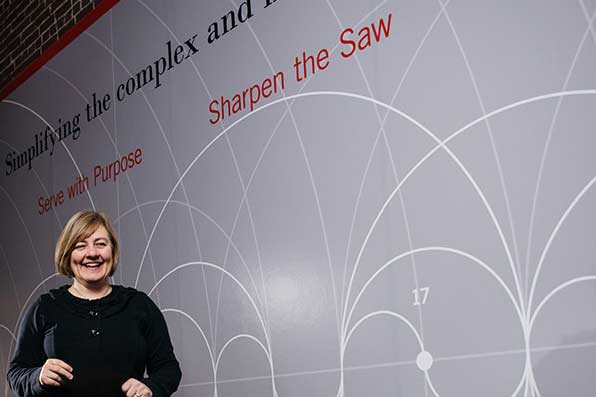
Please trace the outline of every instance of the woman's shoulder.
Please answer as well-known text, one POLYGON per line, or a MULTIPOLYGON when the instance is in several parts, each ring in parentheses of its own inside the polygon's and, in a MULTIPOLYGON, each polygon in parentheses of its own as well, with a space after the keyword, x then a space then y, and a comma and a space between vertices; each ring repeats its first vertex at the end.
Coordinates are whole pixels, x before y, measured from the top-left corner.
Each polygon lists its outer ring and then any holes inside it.
POLYGON ((117 295, 120 295, 132 297, 138 297, 147 296, 144 292, 137 289, 133 287, 115 284, 113 284, 112 287, 113 292, 117 295))
POLYGON ((116 284, 112 284, 112 291, 117 293, 124 294, 128 294, 133 295, 139 293, 140 291, 135 288, 127 286, 116 284))
POLYGON ((136 304, 143 304, 152 303, 151 298, 144 292, 135 288, 126 286, 118 285, 112 285, 113 291, 114 299, 119 300, 123 300, 130 301, 136 304))
POLYGON ((59 287, 51 289, 48 292, 41 294, 37 300, 37 304, 46 304, 51 303, 57 301, 63 301, 67 299, 69 293, 67 289, 71 286, 66 284, 59 287))
POLYGON ((33 318, 38 319, 52 317, 57 312, 59 312, 60 304, 65 301, 64 294, 67 291, 68 285, 65 285, 58 288, 48 290, 47 292, 41 294, 34 299, 33 296, 29 298, 25 313, 25 318, 33 318))

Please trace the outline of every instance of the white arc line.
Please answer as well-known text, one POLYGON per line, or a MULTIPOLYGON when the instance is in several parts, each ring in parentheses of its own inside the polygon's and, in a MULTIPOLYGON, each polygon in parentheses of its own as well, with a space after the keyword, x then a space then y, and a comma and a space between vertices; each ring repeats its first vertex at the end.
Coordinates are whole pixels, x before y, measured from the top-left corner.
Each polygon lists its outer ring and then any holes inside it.
POLYGON ((596 175, 589 183, 585 185, 583 189, 581 190, 568 207, 563 214, 549 237, 540 257, 536 271, 534 275, 531 288, 528 308, 531 309, 531 304, 532 306, 537 281, 543 266, 545 258, 548 252, 553 241, 561 227, 569 215, 576 205, 586 193, 594 184, 596 181, 596 175))
MULTIPOLYGON (((25 105, 18 102, 6 99, 3 99, 1 102, 15 105, 24 109, 32 113, 37 117, 48 127, 49 127, 54 134, 59 136, 54 129, 44 118, 31 108, 25 105)), ((72 161, 74 166, 77 171, 79 176, 82 178, 82 174, 72 154, 62 139, 60 142, 72 161)), ((93 201, 92 197, 88 189, 86 192, 93 209, 95 210, 95 205, 93 201)))
MULTIPOLYGON (((49 197, 49 192, 47 188, 41 179, 40 175, 39 174, 35 168, 30 169, 32 170, 39 184, 47 197, 49 197)), ((62 224, 62 223, 58 214, 56 207, 52 207, 52 212, 54 215, 56 219, 57 225, 60 225, 60 229, 62 224)), ((0 138, 0 143, 2 143, 9 147, 10 149, 14 151, 18 151, 18 150, 6 141, 0 138)))
MULTIPOLYGON (((511 237, 514 253, 516 259, 515 263, 519 266, 516 270, 514 265, 511 271, 515 272, 514 277, 518 291, 522 313, 525 313, 525 303, 521 289, 521 285, 519 279, 521 272, 517 241, 508 191, 503 172, 499 155, 495 143, 491 125, 488 118, 483 120, 487 129, 492 151, 494 156, 500 183, 504 198, 506 211, 511 231, 511 237)), ((475 77, 472 68, 457 32, 446 9, 443 8, 445 18, 452 32, 465 64, 480 108, 483 115, 486 114, 486 109, 475 77)), ((439 5, 443 6, 443 0, 438 0, 439 5)))
MULTIPOLYGON (((261 270, 261 275, 263 274, 262 267, 261 255, 255 228, 251 209, 248 200, 246 200, 246 188, 239 168, 237 159, 229 138, 226 135, 226 142, 231 153, 233 162, 243 193, 243 198, 238 210, 230 234, 232 237, 236 229, 236 225, 239 217, 242 204, 246 201, 248 215, 252 230, 254 240, 258 266, 261 270)), ((137 0, 167 31, 181 45, 181 41, 168 25, 155 11, 141 0, 137 0)), ((191 57, 189 61, 201 83, 210 100, 213 98, 204 78, 199 71, 193 59, 191 57)), ((217 339, 218 314, 219 308, 219 297, 222 278, 218 290, 218 298, 215 311, 215 318, 213 326, 212 338, 215 346, 217 339)), ((266 302, 266 294, 261 298, 256 287, 255 288, 256 296, 264 310, 266 315, 266 323, 268 324, 267 308, 263 304, 262 299, 266 302)), ((227 261, 230 246, 228 243, 223 263, 225 268, 227 261)), ((210 309, 209 298, 207 297, 208 308, 210 309)), ((263 278, 261 276, 264 291, 265 291, 263 278)), ((252 275, 249 270, 249 276, 252 280, 252 275)))
MULTIPOLYGON (((382 120, 378 105, 374 105, 374 110, 379 126, 379 132, 383 138, 383 142, 387 151, 387 154, 391 167, 392 174, 396 184, 400 182, 396 164, 393 155, 387 136, 385 128, 385 123, 389 110, 382 120)), ((402 214, 404 221, 408 247, 410 250, 413 249, 413 244, 409 222, 404 199, 401 190, 398 193, 398 197, 402 214)), ((358 53, 354 53, 354 58, 361 75, 368 94, 373 99, 374 95, 363 67, 362 66, 358 53)), ((417 271, 416 266, 415 257, 413 254, 410 259, 412 263, 412 270, 415 288, 419 288, 417 271)), ((417 307, 420 330, 420 335, 424 336, 422 305, 417 307)), ((331 10, 342 31, 344 27, 334 8, 330 0, 326 0, 327 5, 331 10)), ((425 384, 425 397, 428 393, 425 384)), ((349 300, 349 293, 345 298, 346 301, 349 300)), ((375 140, 375 145, 373 149, 375 148, 378 140, 375 140)), ((341 302, 345 303, 343 297, 341 302)), ((375 152, 371 151, 371 156, 375 152)), ((341 339, 343 334, 339 334, 341 339)))
POLYGON ((29 302, 37 290, 43 285, 50 280, 55 277, 60 276, 60 274, 58 273, 54 273, 43 280, 33 289, 25 301, 20 311, 15 324, 15 330, 19 329, 21 319, 24 312, 27 307, 29 302))
POLYGON ((0 328, 5 330, 5 331, 9 333, 15 343, 16 343, 16 338, 14 333, 9 328, 2 324, 0 324, 0 328))
MULTIPOLYGON (((149 292, 149 296, 159 285, 165 279, 178 270, 191 266, 198 266, 211 268, 221 272, 233 280, 241 289, 247 297, 253 307, 261 325, 267 345, 267 349, 270 355, 271 353, 271 346, 265 323, 261 314, 255 302, 252 297, 241 282, 231 273, 222 267, 208 262, 199 261, 197 262, 189 262, 175 267, 159 279, 149 292)), ((273 382, 273 388, 274 396, 277 396, 277 393, 275 383, 273 382)), ((274 379, 274 369, 272 361, 271 364, 271 375, 274 379)))
POLYGON ((540 303, 532 315, 529 325, 531 331, 537 316, 546 304, 551 298, 562 290, 568 287, 581 282, 590 281, 596 281, 596 274, 591 276, 585 276, 572 279, 565 282, 561 284, 552 290, 540 303))
POLYGON ((420 350, 423 351, 424 349, 424 344, 420 335, 416 328, 414 326, 407 318, 400 314, 392 311, 386 310, 380 310, 368 314, 358 320, 349 332, 346 337, 345 344, 344 348, 346 348, 353 334, 356 330, 359 327, 365 322, 370 319, 375 317, 384 315, 396 318, 400 320, 407 325, 415 336, 419 345, 420 350))
MULTIPOLYGON (((143 89, 141 87, 138 91, 143 98, 150 112, 154 119, 167 148, 177 175, 179 175, 179 169, 170 144, 166 136, 165 131, 153 107, 149 101, 143 89)), ((91 39, 112 56, 112 60, 116 60, 125 71, 130 75, 132 75, 126 66, 119 57, 115 54, 113 50, 100 40, 87 31, 83 33, 91 39)), ((144 262, 147 255, 149 242, 147 242, 136 277, 134 287, 137 287, 144 262)), ((199 242, 195 222, 189 209, 189 213, 199 257, 202 255, 199 242)), ((185 186, 182 184, 182 192, 186 201, 189 202, 185 186)), ((153 276, 155 282, 156 276, 155 269, 152 267, 153 276)), ((206 294, 207 306, 209 306, 209 300, 206 294)), ((209 309, 209 318, 211 318, 211 312, 209 309)), ((206 282, 204 278, 205 288, 206 286, 206 282)), ((204 291, 208 291, 206 287, 204 291)))
POLYGON ((190 266, 199 266, 211 268, 220 271, 233 280, 241 289, 247 297, 252 305, 258 317, 267 340, 268 338, 265 325, 262 317, 258 307, 252 297, 242 283, 231 273, 227 270, 218 265, 207 262, 201 261, 196 261, 194 262, 188 262, 177 266, 168 272, 160 278, 147 294, 147 295, 151 295, 153 292, 164 280, 177 271, 190 266))
MULTIPOLYGON (((170 200, 170 203, 190 208, 203 216, 219 230, 233 249, 240 259, 246 270, 252 286, 255 291, 255 295, 261 306, 263 305, 260 297, 257 292, 257 288, 256 283, 253 278, 247 263, 242 253, 232 239, 232 237, 208 214, 199 208, 188 203, 177 200, 170 200)), ((124 217, 130 213, 145 206, 148 206, 154 204, 163 204, 166 200, 152 200, 140 204, 123 212, 119 217, 114 220, 114 224, 117 224, 124 217)))
MULTIPOLYGON (((192 322, 192 323, 197 329, 201 335, 204 341, 210 357, 211 364, 214 380, 216 376, 216 372, 214 358, 212 350, 208 340, 204 332, 200 326, 192 316, 181 310, 172 308, 167 308, 160 310, 164 313, 170 312, 179 314, 183 316, 192 322)), ((217 395, 216 390, 214 393, 215 397, 217 395)))
MULTIPOLYGON (((215 366, 216 372, 217 373, 219 366, 220 360, 224 352, 228 347, 232 343, 238 340, 247 339, 252 341, 259 345, 265 354, 268 360, 270 367, 270 377, 272 385, 273 392, 274 397, 278 396, 275 385, 273 362, 271 355, 261 341, 257 338, 252 335, 248 334, 238 334, 228 340, 223 346, 220 352, 219 352, 215 366)), ((214 386, 216 390, 218 386, 217 381, 214 381, 214 386)))
MULTIPOLYGON (((437 146, 430 151, 403 177, 401 181, 387 198, 385 202, 371 225, 357 257, 355 263, 350 279, 346 296, 346 303, 344 307, 343 317, 344 323, 346 319, 345 315, 347 310, 350 294, 358 266, 372 233, 384 212, 393 199, 395 195, 418 167, 431 155, 440 148, 444 150, 460 168, 475 189, 495 226, 504 248, 515 280, 517 279, 514 263, 508 245, 498 221, 491 207, 482 191, 467 170, 459 160, 446 145, 447 140, 454 137, 455 135, 450 136, 445 142, 440 140, 425 127, 417 121, 399 110, 385 104, 380 104, 395 112, 415 125, 437 142, 437 146)), ((519 287, 519 282, 515 281, 520 301, 522 297, 519 287)), ((366 100, 379 102, 367 97, 366 100)), ((342 328, 346 328, 345 322, 342 328)))
MULTIPOLYGON (((565 289, 575 284, 588 281, 596 281, 596 276, 583 276, 585 277, 580 277, 569 280, 561 284, 551 291, 540 303, 537 307, 533 314, 529 324, 530 334, 528 337, 530 339, 532 329, 537 316, 550 299, 552 299, 556 294, 565 289)), ((532 371, 530 380, 531 380, 534 393, 540 394, 536 380, 535 380, 532 371)), ((530 341, 528 339, 528 344, 530 341)))
MULTIPOLYGON (((534 222, 539 192, 541 186, 544 166, 546 162, 546 158, 556 123, 563 100, 561 96, 556 103, 554 112, 549 126, 546 140, 540 162, 533 199, 531 208, 525 265, 526 269, 526 294, 528 293, 529 271, 533 236, 534 222)), ((596 11, 591 16, 585 15, 587 19, 588 25, 575 53, 566 77, 563 84, 562 90, 566 90, 570 81, 578 59, 589 33, 593 27, 593 23, 596 17, 596 11)))
MULTIPOLYGON (((79 89, 76 85, 60 73, 45 65, 42 68, 53 74, 65 82, 69 86, 87 103, 88 99, 79 89)), ((111 135, 101 115, 98 115, 97 117, 107 137, 114 149, 114 153, 121 159, 122 155, 118 147, 116 142, 111 135)), ((130 187, 132 196, 135 203, 138 205, 138 201, 129 173, 124 173, 126 179, 130 187)), ((138 214, 144 236, 147 238, 147 231, 145 222, 139 209, 138 214)), ((152 265, 152 268, 155 268, 151 251, 149 251, 149 259, 152 265)), ((114 118, 114 124, 116 118, 115 113, 117 112, 113 108, 114 118)), ((120 278, 122 283, 122 272, 120 272, 120 278)), ((117 192, 119 188, 119 184, 116 185, 117 192)), ((120 211, 117 211, 118 214, 120 211)))
POLYGON ((36 247, 34 243, 27 224, 23 218, 21 212, 7 190, 0 184, 0 188, 14 209, 18 217, 22 224, 36 261, 37 263, 40 277, 43 277, 43 273, 40 262, 36 247))
MULTIPOLYGON (((416 125, 421 126, 419 123, 404 113, 379 101, 356 94, 330 91, 317 91, 315 92, 303 93, 281 98, 271 102, 267 103, 251 112, 240 117, 223 131, 213 138, 197 155, 189 164, 176 183, 173 187, 155 222, 149 237, 148 246, 144 249, 147 250, 158 225, 169 202, 185 177, 195 164, 204 154, 212 146, 225 134, 231 129, 248 118, 268 108, 288 100, 313 96, 341 96, 354 98, 362 100, 374 102, 392 111, 405 117, 416 125)), ((469 123, 452 134, 445 141, 439 141, 439 144, 425 155, 423 159, 401 180, 400 185, 404 183, 407 177, 428 158, 436 151, 442 147, 446 149, 445 144, 478 123, 482 121, 486 118, 492 117, 506 111, 526 104, 562 96, 585 95, 592 95, 596 94, 596 90, 575 90, 573 91, 560 92, 542 95, 522 100, 508 105, 493 111, 469 123)))
MULTIPOLYGON (((282 102, 288 111, 288 115, 296 133, 296 135, 306 167, 307 173, 311 186, 315 202, 323 239, 330 279, 331 280, 337 329, 340 330, 340 322, 337 293, 337 288, 335 280, 335 276, 333 270, 331 254, 327 232, 327 229, 314 176, 308 155, 302 139, 302 135, 298 126, 289 102, 287 101, 290 97, 286 95, 285 90, 281 90, 282 97, 287 100, 282 102)), ((261 42, 255 33, 250 22, 247 22, 247 26, 253 36, 267 63, 272 73, 275 74, 276 72, 261 42)), ((235 4, 233 0, 230 1, 235 4)), ((266 307, 266 314, 268 312, 266 307)))
POLYGON ((388 261, 373 274, 364 285, 355 299, 350 311, 346 319, 346 331, 355 309, 360 299, 370 284, 386 269, 394 263, 405 257, 418 253, 429 252, 445 252, 461 256, 466 258, 481 266, 485 270, 502 286, 515 308, 523 330, 524 318, 519 306, 513 294, 506 284, 498 274, 481 260, 470 254, 460 250, 452 248, 439 246, 430 246, 428 247, 423 247, 408 251, 396 256, 388 261))
POLYGON ((6 264, 9 279, 10 279, 11 284, 17 305, 17 308, 20 309, 21 305, 20 300, 18 294, 16 283, 12 273, 11 267, 2 244, 0 244, 0 253, 6 264))

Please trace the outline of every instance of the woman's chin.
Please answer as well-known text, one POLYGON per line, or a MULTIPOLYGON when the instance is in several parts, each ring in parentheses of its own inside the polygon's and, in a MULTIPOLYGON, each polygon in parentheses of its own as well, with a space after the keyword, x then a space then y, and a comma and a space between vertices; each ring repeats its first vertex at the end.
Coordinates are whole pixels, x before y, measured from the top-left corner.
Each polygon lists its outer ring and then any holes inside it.
POLYGON ((104 284, 109 277, 109 269, 105 263, 95 267, 87 267, 80 264, 78 273, 75 278, 81 282, 92 284, 104 284))

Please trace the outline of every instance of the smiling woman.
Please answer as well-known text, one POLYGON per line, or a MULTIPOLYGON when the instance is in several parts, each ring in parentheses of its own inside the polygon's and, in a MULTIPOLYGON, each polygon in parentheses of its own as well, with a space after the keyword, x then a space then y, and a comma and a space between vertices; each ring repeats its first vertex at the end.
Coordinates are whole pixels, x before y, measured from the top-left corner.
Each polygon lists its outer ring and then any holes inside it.
POLYGON ((162 313, 146 294, 134 289, 110 284, 108 279, 117 269, 119 257, 119 244, 112 227, 106 216, 94 211, 85 211, 74 214, 64 228, 57 243, 55 257, 57 271, 73 279, 73 283, 43 294, 29 309, 20 327, 15 355, 11 362, 8 377, 11 388, 20 396, 29 397, 48 395, 106 397, 168 397, 177 389, 181 375, 162 313))

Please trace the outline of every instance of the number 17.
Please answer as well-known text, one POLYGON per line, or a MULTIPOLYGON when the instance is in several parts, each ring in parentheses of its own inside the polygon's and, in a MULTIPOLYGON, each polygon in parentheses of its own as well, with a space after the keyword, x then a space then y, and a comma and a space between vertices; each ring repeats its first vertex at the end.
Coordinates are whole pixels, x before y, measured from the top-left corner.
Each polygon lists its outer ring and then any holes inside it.
POLYGON ((431 287, 425 287, 421 288, 412 290, 412 294, 414 295, 414 301, 413 305, 416 306, 424 305, 426 303, 428 296, 430 288, 431 287))

